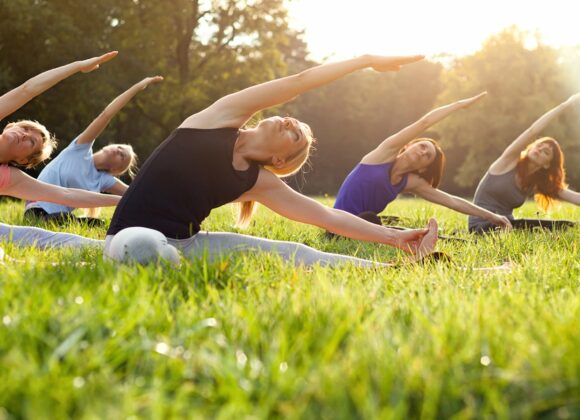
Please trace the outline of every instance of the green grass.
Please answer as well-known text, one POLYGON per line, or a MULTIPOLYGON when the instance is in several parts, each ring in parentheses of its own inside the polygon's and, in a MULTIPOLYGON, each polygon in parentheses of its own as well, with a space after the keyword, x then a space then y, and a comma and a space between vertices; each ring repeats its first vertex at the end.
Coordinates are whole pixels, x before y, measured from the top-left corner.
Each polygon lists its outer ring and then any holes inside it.
MULTIPOLYGON (((23 418, 235 418, 435 418, 510 417, 571 418, 580 416, 580 261, 578 249, 579 228, 563 232, 516 232, 475 239, 465 232, 466 217, 422 201, 398 200, 389 207, 388 214, 405 215, 407 225, 422 226, 431 215, 437 217, 444 232, 467 238, 469 243, 439 242, 439 248, 452 256, 455 263, 368 270, 350 266, 297 268, 272 255, 256 254, 235 255, 213 263, 202 260, 187 262, 180 268, 117 266, 102 261, 98 251, 41 251, 2 244, 7 254, 18 260, 0 265, 0 419, 23 418), (512 272, 474 272, 473 267, 500 265, 507 260, 513 264, 512 272)), ((321 249, 385 261, 402 257, 400 253, 388 247, 346 240, 326 241, 319 229, 286 221, 261 208, 248 234, 302 242, 321 249)), ((216 210, 203 226, 210 230, 233 230, 230 207, 216 210)), ((22 204, 0 204, 0 221, 21 225, 22 204)), ((580 221, 580 208, 563 205, 552 216, 580 221)), ((104 229, 67 228, 73 232, 103 238, 104 229)), ((535 205, 528 203, 517 215, 535 217, 535 205)))

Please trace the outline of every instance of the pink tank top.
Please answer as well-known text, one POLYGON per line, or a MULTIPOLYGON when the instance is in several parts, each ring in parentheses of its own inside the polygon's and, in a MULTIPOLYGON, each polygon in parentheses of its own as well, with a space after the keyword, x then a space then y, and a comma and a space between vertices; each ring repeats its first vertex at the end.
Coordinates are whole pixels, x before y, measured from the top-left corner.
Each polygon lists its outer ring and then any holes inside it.
POLYGON ((3 164, 1 165, 0 166, 0 192, 9 185, 10 181, 10 168, 7 164, 3 164))

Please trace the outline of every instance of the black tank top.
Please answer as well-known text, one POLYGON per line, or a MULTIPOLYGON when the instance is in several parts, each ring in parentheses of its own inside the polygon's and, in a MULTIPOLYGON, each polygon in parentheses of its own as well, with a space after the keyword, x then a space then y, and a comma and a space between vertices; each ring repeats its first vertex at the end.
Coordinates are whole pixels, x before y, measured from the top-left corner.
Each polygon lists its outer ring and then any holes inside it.
POLYGON ((119 203, 114 214, 107 234, 112 235, 127 227, 139 226, 158 230, 169 238, 182 239, 192 236, 200 230, 200 225, 213 209, 236 199, 253 187, 257 179, 259 168, 258 164, 252 164, 246 171, 239 171, 233 168, 232 164, 234 144, 238 136, 238 129, 232 128, 206 129, 178 128, 149 156, 119 203))

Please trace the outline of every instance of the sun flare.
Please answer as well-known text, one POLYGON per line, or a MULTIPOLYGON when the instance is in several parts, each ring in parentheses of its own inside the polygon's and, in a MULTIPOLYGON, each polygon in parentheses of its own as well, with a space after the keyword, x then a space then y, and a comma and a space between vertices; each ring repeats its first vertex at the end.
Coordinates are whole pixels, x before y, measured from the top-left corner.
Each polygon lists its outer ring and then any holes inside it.
POLYGON ((407 54, 420 53, 430 56, 441 54, 465 55, 477 51, 488 37, 512 25, 540 36, 543 42, 556 46, 580 45, 580 32, 573 1, 555 0, 549 3, 536 0, 489 0, 485 2, 448 0, 432 1, 410 0, 403 2, 372 0, 360 0, 355 3, 338 0, 289 0, 288 7, 293 27, 304 30, 309 49, 314 59, 343 58, 363 53, 392 54, 407 54))

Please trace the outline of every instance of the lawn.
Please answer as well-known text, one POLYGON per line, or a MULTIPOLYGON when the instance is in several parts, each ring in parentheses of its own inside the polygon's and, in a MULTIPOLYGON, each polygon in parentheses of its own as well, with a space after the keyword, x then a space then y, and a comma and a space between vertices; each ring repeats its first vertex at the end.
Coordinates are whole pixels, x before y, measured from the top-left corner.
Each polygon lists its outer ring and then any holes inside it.
MULTIPOLYGON (((437 248, 452 256, 452 262, 367 270, 352 266, 296 268, 274 256, 257 253, 238 254, 210 263, 202 259, 184 263, 179 269, 160 266, 118 266, 102 260, 98 250, 68 251, 21 249, 2 243, 3 249, 16 261, 6 261, 0 270, 0 418, 235 418, 434 418, 513 417, 572 418, 580 416, 580 286, 579 228, 561 232, 517 232, 494 234, 477 239, 466 232, 466 216, 418 200, 401 199, 389 206, 387 214, 402 215, 407 226, 420 226, 435 215, 443 231, 467 241, 440 241, 437 248), (512 271, 482 272, 473 268, 499 265, 509 261, 512 271)), ((403 254, 391 248, 347 240, 327 241, 319 229, 287 221, 262 208, 246 233, 299 242, 325 250, 381 260, 402 260, 403 254)), ((213 212, 204 229, 234 231, 232 209, 225 207, 213 212)), ((22 203, 5 202, 0 205, 0 221, 22 225, 22 203)), ((550 216, 580 221, 580 208, 563 204, 550 216)), ((105 230, 69 227, 64 230, 103 239, 105 230)), ((536 217, 536 207, 529 202, 516 215, 536 217)))

